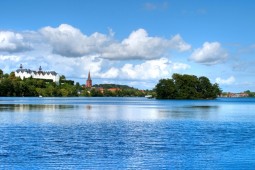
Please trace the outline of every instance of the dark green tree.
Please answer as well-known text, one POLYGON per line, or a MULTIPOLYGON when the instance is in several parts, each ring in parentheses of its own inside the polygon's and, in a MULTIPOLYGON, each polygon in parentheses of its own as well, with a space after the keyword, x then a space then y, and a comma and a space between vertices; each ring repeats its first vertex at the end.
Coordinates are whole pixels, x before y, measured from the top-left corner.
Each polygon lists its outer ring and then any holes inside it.
POLYGON ((213 95, 213 89, 212 84, 211 84, 209 79, 207 77, 201 76, 203 77, 199 77, 199 82, 198 91, 200 94, 202 99, 203 98, 211 98, 213 95))
POLYGON ((2 80, 1 79, 0 91, 0 95, 3 96, 12 96, 14 91, 13 85, 11 80, 7 78, 2 80))
POLYGON ((157 94, 157 98, 164 99, 175 99, 176 97, 177 92, 176 87, 173 80, 171 79, 161 79, 157 85, 156 86, 155 90, 157 94))
POLYGON ((0 68, 0 79, 2 79, 4 74, 3 73, 3 72, 0 68))
POLYGON ((101 91, 97 89, 93 88, 92 89, 90 92, 90 95, 93 97, 102 97, 103 96, 103 92, 102 94, 101 91))

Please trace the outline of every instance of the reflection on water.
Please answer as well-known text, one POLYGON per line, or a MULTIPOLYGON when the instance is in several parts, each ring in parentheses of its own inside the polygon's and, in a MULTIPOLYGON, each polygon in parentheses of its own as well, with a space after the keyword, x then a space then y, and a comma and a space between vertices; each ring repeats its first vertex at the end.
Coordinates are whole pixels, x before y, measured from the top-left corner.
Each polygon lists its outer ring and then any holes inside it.
POLYGON ((225 103, 221 101, 175 101, 155 100, 151 100, 140 98, 114 98, 96 98, 92 99, 88 98, 56 98, 56 100, 53 98, 40 99, 20 98, 10 98, 9 100, 1 102, 0 99, 0 123, 8 124, 11 123, 28 123, 26 122, 35 123, 57 123, 72 124, 76 123, 79 124, 88 121, 111 121, 115 120, 136 121, 142 121, 171 120, 192 120, 215 121, 250 121, 255 119, 253 115, 254 105, 250 103, 242 103, 242 105, 236 102, 232 103, 225 103))
MULTIPOLYGON (((165 108, 149 107, 149 108, 133 106, 134 107, 123 105, 79 105, 59 105, 53 104, 49 105, 13 104, 4 104, 0 106, 0 116, 6 116, 10 113, 15 120, 21 119, 23 120, 27 118, 37 118, 37 122, 39 117, 44 118, 39 120, 43 121, 42 122, 50 118, 52 123, 54 122, 71 123, 81 123, 81 121, 94 121, 117 120, 127 120, 136 121, 147 120, 176 119, 192 118, 207 119, 212 119, 216 116, 215 111, 216 107, 187 107, 165 108), (16 114, 21 113, 23 114, 16 114), (77 120, 77 122, 74 121, 77 120)), ((14 123, 16 121, 9 119, 10 122, 14 123)))
POLYGON ((89 110, 93 109, 92 108, 92 106, 90 105, 86 105, 86 108, 89 110))
POLYGON ((47 105, 43 105, 35 104, 37 105, 31 104, 0 104, 0 111, 17 111, 17 112, 37 110, 45 110, 52 111, 60 109, 70 109, 76 107, 73 105, 59 105, 53 104, 49 105, 45 104, 47 105))
POLYGON ((161 109, 159 110, 160 116, 161 118, 178 119, 197 119, 214 121, 214 120, 218 119, 218 114, 217 114, 219 107, 219 106, 201 105, 195 105, 193 106, 185 106, 179 107, 181 106, 170 108, 161 109))
POLYGON ((199 101, 151 100, 139 98, 16 98, 0 98, 0 169, 253 169, 255 165, 255 112, 255 99, 220 99, 213 101, 207 100, 199 101))
POLYGON ((196 106, 189 106, 186 108, 192 108, 205 109, 211 109, 216 108, 216 109, 220 106, 216 106, 204 105, 198 105, 200 106, 194 105, 196 106))

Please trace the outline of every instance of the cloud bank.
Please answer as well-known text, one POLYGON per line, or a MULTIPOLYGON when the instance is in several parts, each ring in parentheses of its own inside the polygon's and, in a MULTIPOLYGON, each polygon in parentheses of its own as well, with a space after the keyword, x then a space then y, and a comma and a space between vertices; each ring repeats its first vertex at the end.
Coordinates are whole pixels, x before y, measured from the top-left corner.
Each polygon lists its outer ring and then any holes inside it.
POLYGON ((141 59, 155 59, 163 57, 171 50, 184 51, 188 50, 192 47, 184 41, 180 35, 175 35, 172 39, 167 39, 159 37, 150 37, 147 32, 147 31, 143 29, 139 29, 131 33, 128 38, 125 39, 120 42, 114 39, 113 35, 105 35, 97 32, 89 36, 84 34, 79 30, 67 24, 63 24, 56 28, 50 27, 41 28, 40 32, 46 39, 51 46, 53 51, 53 53, 68 57, 80 57, 88 55, 97 55, 102 58, 114 60, 141 59))
POLYGON ((176 35, 169 39, 154 36, 149 36, 145 29, 139 29, 131 32, 129 36, 121 41, 114 39, 114 35, 112 34, 107 35, 96 32, 90 35, 85 35, 78 29, 66 24, 62 24, 58 27, 45 27, 36 32, 23 32, 17 33, 9 31, 0 31, 0 52, 14 53, 34 50, 38 50, 44 48, 52 53, 65 57, 78 57, 97 56, 104 59, 117 60, 129 60, 133 59, 142 60, 151 60, 169 56, 169 52, 176 51, 183 52, 191 49, 191 45, 185 42, 179 34, 176 35))

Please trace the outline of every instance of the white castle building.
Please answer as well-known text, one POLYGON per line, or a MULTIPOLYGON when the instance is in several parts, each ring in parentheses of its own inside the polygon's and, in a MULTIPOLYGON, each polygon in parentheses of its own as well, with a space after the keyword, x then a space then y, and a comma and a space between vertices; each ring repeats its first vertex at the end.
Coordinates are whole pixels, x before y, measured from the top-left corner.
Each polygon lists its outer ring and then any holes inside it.
POLYGON ((58 85, 60 78, 59 74, 54 71, 42 71, 41 65, 39 68, 39 71, 35 71, 28 69, 24 69, 21 63, 19 70, 18 68, 15 72, 15 76, 18 77, 19 77, 23 80, 25 78, 29 78, 31 77, 37 79, 41 79, 52 80, 52 81, 57 83, 58 85))

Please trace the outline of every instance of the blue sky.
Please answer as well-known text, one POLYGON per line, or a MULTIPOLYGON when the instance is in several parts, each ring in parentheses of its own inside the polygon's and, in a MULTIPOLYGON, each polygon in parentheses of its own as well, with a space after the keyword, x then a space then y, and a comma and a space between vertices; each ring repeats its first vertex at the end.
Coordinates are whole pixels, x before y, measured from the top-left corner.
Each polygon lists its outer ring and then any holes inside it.
POLYGON ((156 1, 150 0, 131 0, 127 1, 111 0, 95 0, 91 1, 77 0, 46 0, 42 1, 26 0, 2 0, 0 4, 1 9, 0 18, 0 68, 7 73, 14 71, 22 64, 26 68, 37 70, 41 65, 44 70, 54 70, 84 85, 89 69, 94 83, 112 83, 125 84, 144 89, 152 89, 160 78, 171 78, 172 73, 191 74, 199 76, 206 76, 214 83, 218 83, 223 91, 240 92, 246 90, 255 91, 255 36, 254 32, 255 28, 255 2, 251 0, 222 1, 218 0, 213 1, 205 0, 160 0, 156 1))

